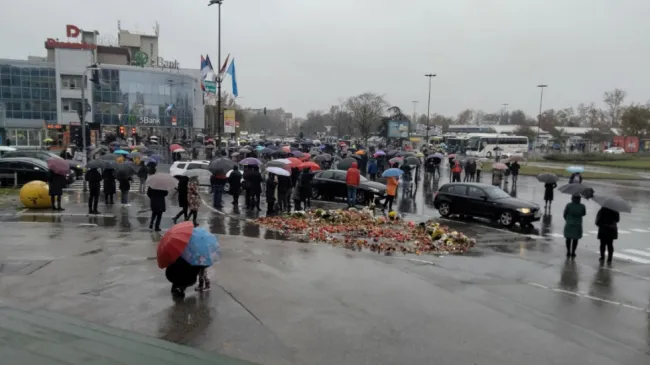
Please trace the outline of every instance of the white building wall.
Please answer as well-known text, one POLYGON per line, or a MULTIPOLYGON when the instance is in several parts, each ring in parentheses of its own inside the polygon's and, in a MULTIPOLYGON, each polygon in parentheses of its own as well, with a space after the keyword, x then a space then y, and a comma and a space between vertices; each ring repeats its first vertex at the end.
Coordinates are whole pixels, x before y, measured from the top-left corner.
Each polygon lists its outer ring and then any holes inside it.
POLYGON ((205 123, 205 111, 203 99, 203 93, 201 87, 201 73, 199 69, 181 69, 178 71, 182 74, 190 76, 195 79, 195 83, 193 87, 194 93, 194 103, 193 116, 194 114, 193 127, 195 129, 202 129, 206 128, 205 123))
MULTIPOLYGON (((61 102, 61 98, 70 98, 81 99, 81 90, 72 90, 62 89, 61 80, 61 75, 83 75, 86 67, 92 65, 93 59, 92 52, 87 50, 55 49, 54 56, 56 79, 57 105, 57 116, 59 124, 67 125, 71 122, 81 122, 76 112, 63 112, 61 102)), ((90 80, 86 84, 85 97, 89 104, 93 106, 92 94, 90 86, 90 80)), ((90 110, 86 115, 86 122, 92 123, 94 119, 90 110)))

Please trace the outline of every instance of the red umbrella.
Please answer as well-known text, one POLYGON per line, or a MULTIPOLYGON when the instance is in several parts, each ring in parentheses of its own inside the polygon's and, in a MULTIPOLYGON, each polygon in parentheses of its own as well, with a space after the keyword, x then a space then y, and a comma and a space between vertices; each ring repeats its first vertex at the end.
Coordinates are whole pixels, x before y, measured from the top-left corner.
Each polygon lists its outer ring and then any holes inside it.
POLYGON ((288 166, 292 167, 290 168, 297 167, 304 162, 294 157, 290 157, 292 158, 288 158, 287 160, 291 161, 291 164, 288 166))
POLYGON ((281 150, 288 153, 291 152, 290 147, 291 146, 282 146, 281 150))
POLYGON ((61 158, 51 158, 47 160, 47 165, 50 170, 55 174, 64 176, 70 171, 70 167, 67 161, 61 158))
POLYGON ((171 152, 173 152, 179 149, 183 149, 183 147, 177 144, 173 144, 169 147, 171 152))
POLYGON ((190 240, 194 228, 194 224, 188 221, 188 222, 179 223, 170 228, 165 234, 160 241, 157 248, 157 260, 159 268, 165 268, 177 260, 181 255, 190 240))
POLYGON ((312 172, 315 171, 317 171, 321 169, 319 165, 313 162, 304 162, 297 167, 300 169, 309 168, 312 172))
POLYGON ((404 158, 402 157, 396 157, 389 160, 389 162, 390 164, 401 163, 403 162, 404 158))

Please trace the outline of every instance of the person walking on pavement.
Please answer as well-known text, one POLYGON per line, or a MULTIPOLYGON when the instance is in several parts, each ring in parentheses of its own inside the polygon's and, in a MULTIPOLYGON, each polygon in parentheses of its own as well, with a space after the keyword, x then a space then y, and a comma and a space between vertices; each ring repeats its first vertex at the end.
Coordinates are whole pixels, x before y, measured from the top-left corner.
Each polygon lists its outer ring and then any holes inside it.
POLYGON ((290 200, 290 197, 292 185, 292 179, 288 176, 278 176, 277 194, 278 204, 278 208, 280 212, 290 212, 291 208, 289 200, 290 200))
POLYGON ((85 175, 85 179, 88 183, 89 191, 89 200, 88 202, 89 214, 99 214, 98 207, 99 196, 100 194, 102 177, 100 172, 95 168, 88 170, 85 175))
POLYGON ((620 215, 617 211, 604 207, 602 207, 597 214, 595 223, 598 227, 598 235, 597 237, 600 241, 600 256, 599 260, 601 264, 605 262, 605 250, 608 253, 607 260, 608 265, 612 263, 613 254, 614 252, 613 241, 618 238, 618 233, 617 224, 620 220, 620 215))
POLYGON ((228 182, 230 187, 230 192, 233 197, 233 205, 234 209, 238 209, 239 205, 239 198, 241 191, 241 185, 242 175, 239 170, 238 165, 235 165, 232 170, 228 178, 228 182))
POLYGON ((582 237, 583 233, 583 229, 582 222, 583 218, 586 214, 586 210, 585 205, 581 203, 581 197, 578 195, 572 195, 571 202, 566 205, 563 216, 565 220, 564 235, 566 240, 567 258, 575 259, 578 242, 582 237))
POLYGON ((312 185, 313 175, 310 170, 310 168, 304 168, 300 177, 300 181, 299 200, 302 202, 304 210, 311 207, 311 203, 312 185))
POLYGON ((161 231, 160 226, 162 215, 166 210, 165 198, 169 193, 165 190, 160 190, 148 188, 147 191, 147 195, 150 199, 150 206, 152 213, 150 222, 149 229, 153 229, 157 232, 161 231))
POLYGON ((462 168, 459 162, 460 161, 454 161, 454 164, 451 170, 452 174, 453 177, 452 182, 460 182, 461 180, 461 176, 462 168))
POLYGON ((501 188, 501 187, 503 180, 503 171, 499 169, 493 169, 492 174, 492 185, 501 188))
POLYGON ((273 214, 275 210, 275 200, 276 189, 278 182, 274 174, 269 173, 266 181, 266 193, 267 211, 267 215, 273 214))
POLYGON ((223 208, 222 199, 223 195, 224 187, 227 181, 228 181, 225 175, 211 175, 210 180, 212 189, 213 201, 213 208, 218 209, 223 208))
POLYGON ((554 182, 550 183, 547 183, 544 185, 545 189, 544 197, 545 203, 545 210, 550 210, 552 202, 554 198, 554 190, 557 186, 558 185, 554 182))
POLYGON ((378 170, 377 160, 373 158, 369 160, 368 167, 368 171, 369 177, 371 181, 376 181, 378 170))
POLYGON ((352 208, 356 206, 357 189, 360 183, 360 172, 357 167, 357 163, 353 162, 350 167, 347 171, 346 176, 347 194, 347 198, 348 208, 352 208))
POLYGON ((128 194, 130 190, 130 184, 132 180, 133 179, 129 176, 130 177, 123 177, 118 179, 119 183, 119 188, 121 192, 121 201, 122 205, 129 207, 130 205, 128 202, 128 194))
POLYGON ((512 175, 512 180, 513 188, 517 183, 518 178, 520 167, 521 167, 517 161, 513 161, 511 165, 510 164, 510 168, 512 175))
POLYGON ((189 213, 186 219, 187 221, 191 216, 194 226, 197 227, 199 225, 197 221, 198 215, 198 211, 201 205, 201 199, 199 193, 199 184, 198 177, 194 176, 189 179, 187 187, 187 200, 189 211, 189 213))
POLYGON ((106 205, 111 205, 115 203, 113 198, 116 191, 116 185, 114 173, 114 169, 103 169, 102 173, 103 185, 104 197, 104 201, 106 205))
POLYGON ((475 163, 476 165, 475 170, 476 168, 476 176, 475 181, 479 183, 480 183, 481 179, 482 163, 480 159, 477 159, 475 163))
POLYGON ((386 197, 382 211, 385 211, 388 206, 389 212, 392 211, 392 205, 395 199, 398 185, 398 181, 396 177, 388 177, 386 180, 386 197))
POLYGON ((189 177, 178 175, 174 177, 179 181, 176 190, 178 204, 181 209, 172 219, 172 220, 175 225, 182 214, 184 220, 188 220, 188 191, 189 177))
POLYGON ((137 177, 139 178, 140 184, 139 189, 139 193, 144 194, 146 193, 146 179, 147 179, 149 175, 147 167, 146 168, 145 164, 143 160, 141 163, 140 161, 140 166, 137 173, 137 177))
POLYGON ((294 211, 298 211, 302 210, 301 205, 300 193, 302 181, 298 178, 295 185, 292 190, 291 197, 293 199, 294 203, 294 211))

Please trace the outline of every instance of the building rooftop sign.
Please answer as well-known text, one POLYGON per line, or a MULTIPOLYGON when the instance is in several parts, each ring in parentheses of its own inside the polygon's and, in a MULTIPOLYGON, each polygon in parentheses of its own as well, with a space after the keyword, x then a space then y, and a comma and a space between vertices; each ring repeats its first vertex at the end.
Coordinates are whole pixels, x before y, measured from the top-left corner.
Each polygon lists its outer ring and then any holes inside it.
MULTIPOLYGON (((78 43, 70 42, 62 42, 57 39, 48 38, 45 43, 45 49, 51 49, 60 48, 71 49, 92 50, 97 48, 96 44, 91 44, 82 42, 78 43)), ((81 32, 80 28, 74 25, 68 24, 66 27, 66 36, 69 38, 78 38, 81 32)))

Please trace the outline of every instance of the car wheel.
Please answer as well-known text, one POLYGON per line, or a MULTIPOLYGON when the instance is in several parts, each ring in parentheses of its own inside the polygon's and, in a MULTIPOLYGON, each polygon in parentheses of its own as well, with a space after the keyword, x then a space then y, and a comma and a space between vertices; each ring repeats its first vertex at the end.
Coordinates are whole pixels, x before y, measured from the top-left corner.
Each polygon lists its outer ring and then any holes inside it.
POLYGON ((320 196, 320 194, 317 188, 316 187, 312 187, 311 198, 314 199, 318 199, 320 196))
POLYGON ((504 211, 499 217, 499 223, 505 227, 509 227, 513 225, 514 223, 514 218, 512 213, 508 211, 504 211))
POLYGON ((492 154, 489 150, 487 153, 486 151, 486 156, 487 158, 491 158, 492 156, 492 154))
POLYGON ((230 189, 230 187, 229 183, 225 183, 224 186, 224 188, 223 189, 225 193, 229 193, 230 189))
POLYGON ((361 205, 365 204, 366 200, 366 192, 362 191, 357 191, 356 198, 356 203, 360 205, 361 205))
POLYGON ((451 206, 446 202, 441 202, 438 209, 439 214, 444 217, 449 217, 451 213, 451 206))

